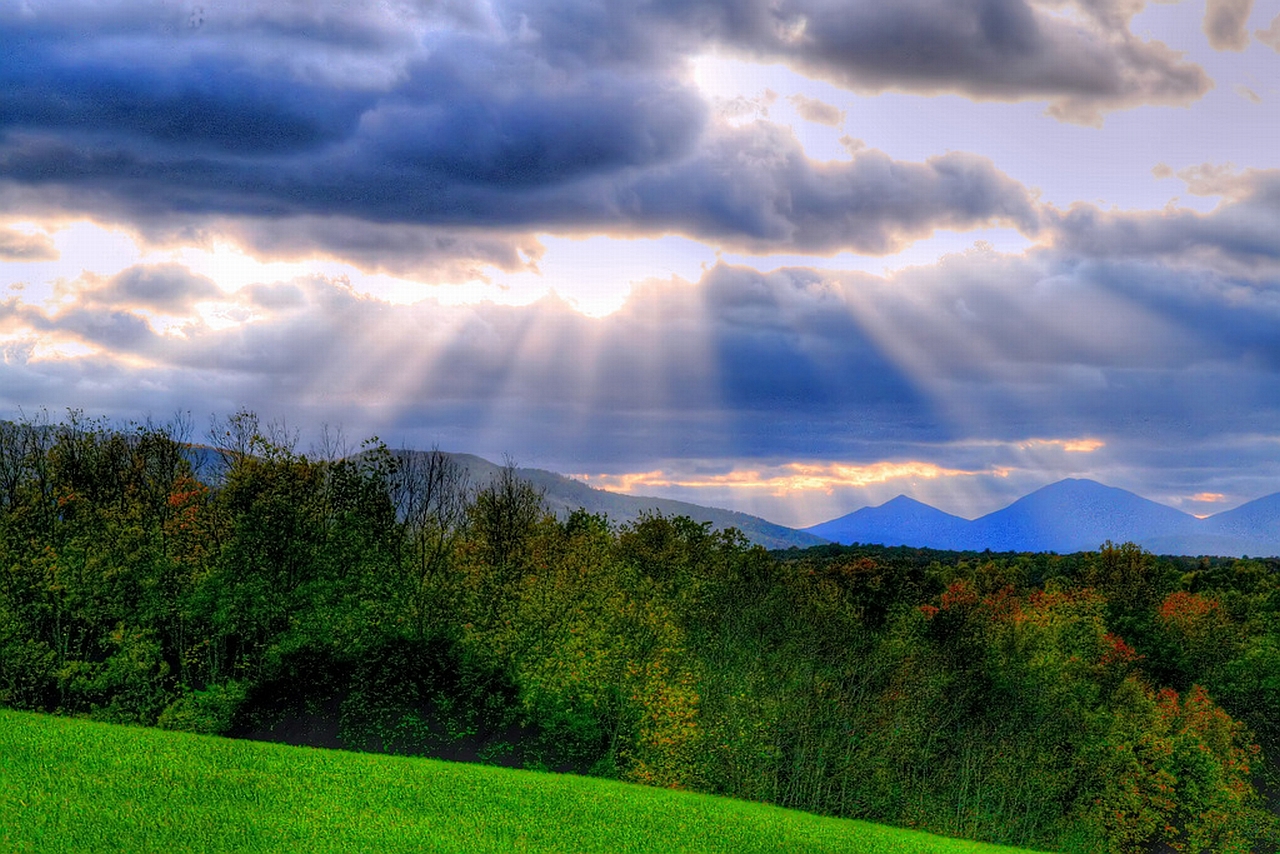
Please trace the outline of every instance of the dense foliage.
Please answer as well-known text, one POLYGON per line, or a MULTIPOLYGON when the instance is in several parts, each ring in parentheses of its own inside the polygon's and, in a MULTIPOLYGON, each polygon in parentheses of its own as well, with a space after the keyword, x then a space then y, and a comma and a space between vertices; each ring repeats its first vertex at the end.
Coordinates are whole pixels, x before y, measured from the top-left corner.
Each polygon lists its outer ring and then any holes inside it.
POLYGON ((539 494, 508 467, 492 483, 473 485, 445 454, 391 452, 374 440, 354 455, 339 446, 301 455, 287 433, 243 411, 214 426, 207 445, 191 445, 183 423, 115 428, 73 413, 62 423, 0 423, 0 705, 170 728, 565 770, 731 796, 985 840, 1076 851, 1245 851, 1272 843, 1273 819, 1258 791, 1271 792, 1280 748, 1280 577, 1270 561, 1159 559, 1129 544, 1073 556, 956 554, 894 549, 829 547, 773 555, 686 519, 651 516, 619 529, 586 512, 558 520, 544 513, 539 494))

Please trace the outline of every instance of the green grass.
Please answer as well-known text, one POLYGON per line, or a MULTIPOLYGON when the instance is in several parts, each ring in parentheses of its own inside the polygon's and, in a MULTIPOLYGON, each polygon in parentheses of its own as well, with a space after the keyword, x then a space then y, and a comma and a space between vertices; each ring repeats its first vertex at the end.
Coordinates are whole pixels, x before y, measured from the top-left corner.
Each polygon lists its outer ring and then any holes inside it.
POLYGON ((825 818, 757 804, 583 778, 398 757, 349 753, 229 740, 0 710, 0 852, 165 852, 234 851, 257 852, 635 852, 840 852, 844 854, 1011 852, 1019 850, 937 837, 854 821, 825 818))

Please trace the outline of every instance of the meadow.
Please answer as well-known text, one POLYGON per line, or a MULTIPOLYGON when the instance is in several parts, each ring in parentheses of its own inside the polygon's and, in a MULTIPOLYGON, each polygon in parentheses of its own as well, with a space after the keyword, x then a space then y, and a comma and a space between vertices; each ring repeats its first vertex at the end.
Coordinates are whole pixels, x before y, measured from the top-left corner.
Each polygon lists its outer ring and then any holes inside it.
POLYGON ((1021 849, 950 839, 851 820, 827 818, 755 803, 590 778, 430 760, 252 742, 0 710, 0 849, 9 852, 175 851, 308 852, 632 852, 841 852, 845 854, 943 854, 1017 852, 1021 849))

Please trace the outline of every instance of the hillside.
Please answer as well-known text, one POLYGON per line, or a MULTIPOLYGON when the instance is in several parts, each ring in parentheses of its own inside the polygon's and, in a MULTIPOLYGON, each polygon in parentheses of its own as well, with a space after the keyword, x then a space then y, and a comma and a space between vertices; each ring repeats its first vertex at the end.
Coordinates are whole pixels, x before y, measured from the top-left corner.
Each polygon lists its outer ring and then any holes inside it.
POLYGON ((111 725, 0 710, 0 849, 9 852, 153 851, 328 852, 609 852, 613 854, 683 851, 734 854, 785 852, 963 854, 1016 854, 1018 849, 944 838, 855 821, 820 817, 758 804, 600 780, 426 760, 291 747, 111 725))
MULTIPOLYGON (((803 548, 828 542, 820 533, 799 531, 745 513, 703 506, 671 499, 615 493, 591 487, 584 483, 551 471, 533 468, 517 468, 518 475, 543 491, 548 509, 562 519, 575 509, 583 508, 592 513, 603 513, 615 524, 634 523, 643 513, 656 511, 668 516, 686 516, 698 522, 708 522, 716 530, 732 527, 742 532, 750 542, 771 549, 784 549, 794 546, 803 548)), ((484 485, 501 469, 497 464, 477 456, 466 454, 447 454, 467 469, 473 484, 484 485)))
MULTIPOLYGON (((634 523, 644 513, 657 512, 667 516, 686 516, 697 522, 709 522, 713 529, 737 528, 750 542, 771 549, 804 548, 829 542, 823 535, 786 527, 749 514, 664 498, 616 493, 592 487, 580 481, 548 470, 533 468, 517 468, 518 475, 543 491, 547 509, 562 519, 580 507, 593 514, 605 514, 614 525, 634 523)), ((476 455, 445 452, 445 456, 467 470, 471 486, 478 487, 488 483, 501 469, 500 465, 476 455)), ((194 445, 188 447, 186 454, 196 471, 206 480, 216 480, 221 466, 216 452, 208 446, 194 445)), ((430 452, 414 450, 398 450, 397 455, 423 455, 430 452)))

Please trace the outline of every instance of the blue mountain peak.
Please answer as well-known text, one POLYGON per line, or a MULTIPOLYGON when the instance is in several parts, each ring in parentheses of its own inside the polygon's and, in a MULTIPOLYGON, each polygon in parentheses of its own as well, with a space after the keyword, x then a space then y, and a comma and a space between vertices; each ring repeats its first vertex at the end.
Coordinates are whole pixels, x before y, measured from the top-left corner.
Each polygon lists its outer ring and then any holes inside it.
POLYGON ((1280 554, 1280 492, 1204 520, 1124 490, 1087 479, 1069 478, 1041 487, 1004 508, 969 522, 901 494, 877 507, 868 507, 804 530, 834 541, 870 543, 962 550, 1071 552, 1096 549, 1105 541, 1138 543, 1156 552, 1186 554, 1280 554))

